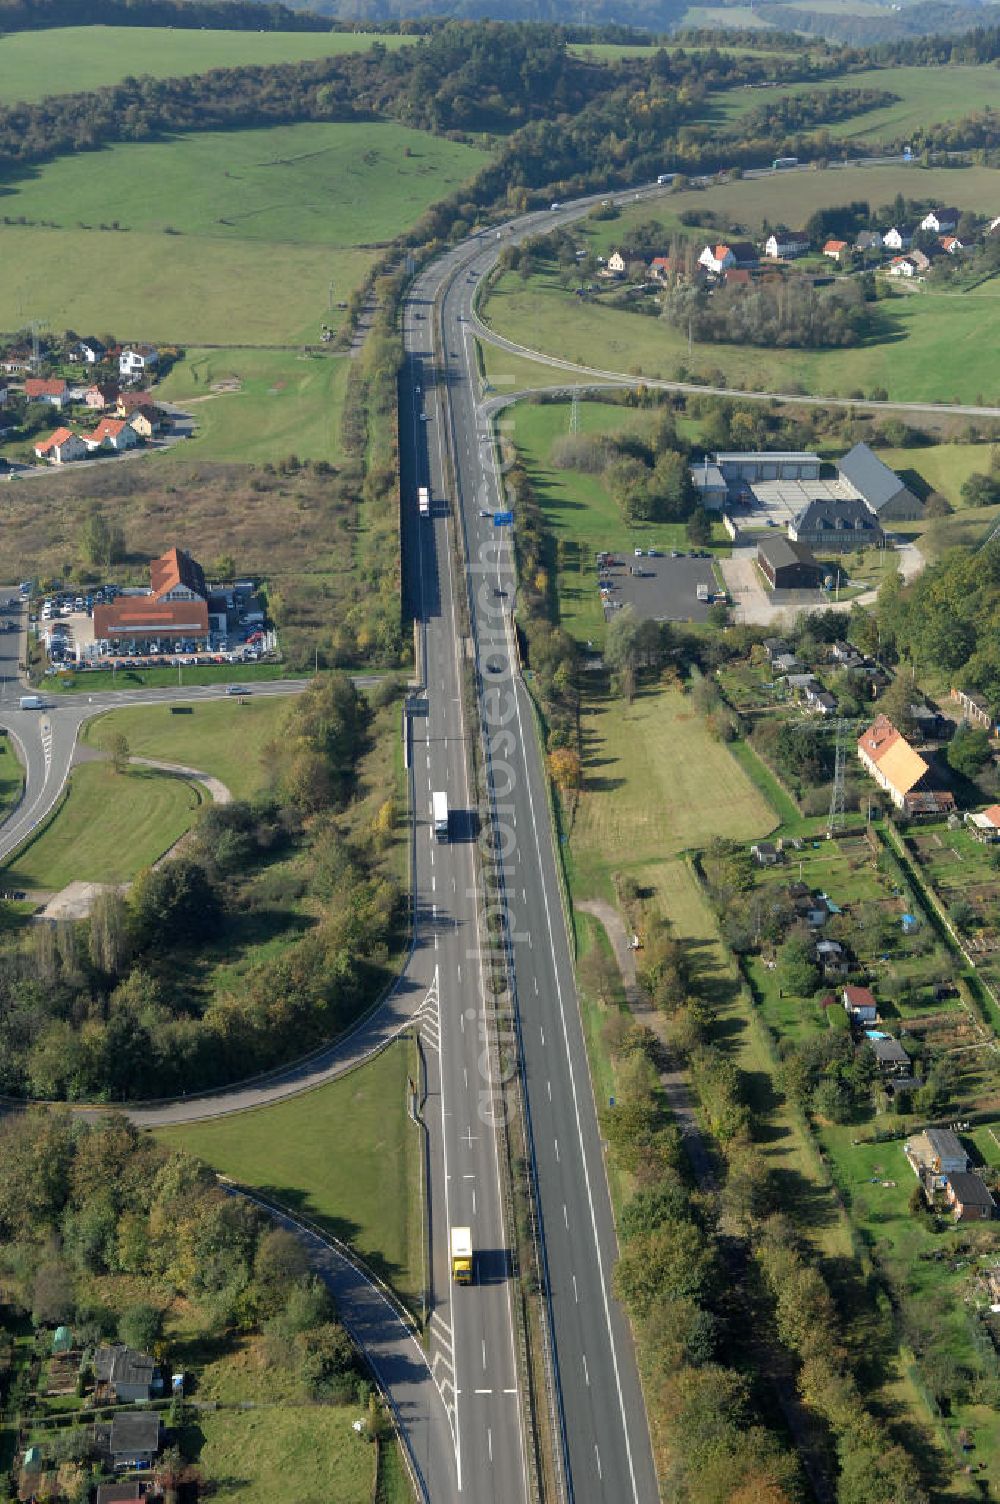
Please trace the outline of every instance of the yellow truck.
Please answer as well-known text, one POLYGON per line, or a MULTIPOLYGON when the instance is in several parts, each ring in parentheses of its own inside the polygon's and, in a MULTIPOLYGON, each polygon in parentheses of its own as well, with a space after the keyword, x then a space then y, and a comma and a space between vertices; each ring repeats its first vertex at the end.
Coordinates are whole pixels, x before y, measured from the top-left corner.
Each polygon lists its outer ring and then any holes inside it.
POLYGON ((473 1255, 471 1227, 453 1227, 451 1231, 451 1269, 453 1281, 462 1284, 470 1284, 473 1280, 473 1255))

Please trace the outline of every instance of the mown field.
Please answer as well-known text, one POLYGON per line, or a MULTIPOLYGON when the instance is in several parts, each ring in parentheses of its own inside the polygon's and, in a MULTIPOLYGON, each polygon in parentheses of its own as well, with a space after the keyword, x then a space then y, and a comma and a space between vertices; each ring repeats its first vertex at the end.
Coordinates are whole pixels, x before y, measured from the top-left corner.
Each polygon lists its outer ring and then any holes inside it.
POLYGON ((406 1076, 414 1070, 411 1045, 402 1039, 363 1067, 343 1079, 276 1105, 216 1120, 156 1131, 160 1141, 186 1149, 222 1172, 317 1221, 359 1250, 405 1298, 416 1299, 422 1283, 419 1136, 406 1113, 406 1076))
POLYGON ((348 356, 245 349, 209 351, 192 348, 157 389, 163 400, 180 402, 196 421, 195 437, 169 451, 164 462, 188 462, 194 458, 224 461, 258 463, 294 454, 300 458, 335 462, 341 458, 340 417, 349 366, 348 356), (218 382, 230 389, 212 392, 218 382))
POLYGON ((0 214, 27 224, 0 226, 0 328, 17 329, 32 315, 59 329, 70 327, 176 344, 296 344, 319 339, 321 323, 338 327, 344 303, 374 258, 372 247, 390 240, 435 201, 474 175, 487 156, 482 151, 389 123, 298 124, 237 132, 193 133, 162 142, 118 144, 86 156, 57 159, 0 187, 0 214))
POLYGON ((135 767, 116 775, 108 762, 91 762, 73 769, 68 794, 51 823, 2 873, 5 887, 39 891, 57 891, 74 880, 122 884, 159 858, 191 827, 206 796, 194 783, 156 771, 135 767))
POLYGON ((175 77, 206 72, 211 69, 248 65, 264 66, 368 50, 376 40, 390 50, 416 40, 405 36, 356 33, 261 32, 214 30, 180 30, 170 27, 82 26, 16 33, 0 37, 0 101, 30 101, 52 94, 93 90, 131 76, 175 77))
POLYGON ((265 748, 278 736, 289 713, 291 700, 284 697, 270 697, 239 704, 236 699, 193 703, 178 715, 167 705, 139 706, 107 713, 86 724, 81 740, 97 748, 110 734, 124 734, 134 755, 181 763, 219 778, 236 798, 249 798, 268 783, 268 770, 264 757, 265 748))
POLYGON ((570 849, 574 890, 581 896, 611 897, 613 873, 623 870, 641 879, 646 866, 690 848, 700 848, 716 835, 749 841, 775 828, 775 813, 724 744, 713 738, 688 697, 678 690, 665 689, 640 693, 632 705, 595 696, 586 701, 583 714, 584 785, 572 823, 570 849))
POLYGON ((925 126, 958 120, 975 110, 1000 107, 1000 73, 992 66, 954 65, 936 68, 897 67, 853 72, 826 84, 805 83, 768 91, 741 89, 713 95, 713 115, 738 132, 739 122, 748 111, 761 105, 776 104, 780 98, 806 95, 820 99, 834 88, 886 90, 899 96, 897 103, 831 124, 827 129, 834 140, 852 141, 863 138, 896 139, 925 126))

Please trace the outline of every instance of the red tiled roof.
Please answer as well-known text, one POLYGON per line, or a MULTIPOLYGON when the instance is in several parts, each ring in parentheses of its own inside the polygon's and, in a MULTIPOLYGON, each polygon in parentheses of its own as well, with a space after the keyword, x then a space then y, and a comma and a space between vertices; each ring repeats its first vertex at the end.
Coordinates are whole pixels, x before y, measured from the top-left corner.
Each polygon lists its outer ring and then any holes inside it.
POLYGON ((174 547, 150 564, 150 577, 153 596, 158 599, 182 584, 200 596, 206 596, 205 578, 200 565, 184 550, 174 547))
POLYGON ((831 239, 826 242, 823 247, 824 254, 829 253, 839 253, 847 248, 847 243, 842 240, 831 239))
POLYGON ((148 390, 140 390, 131 392, 120 393, 118 397, 118 404, 127 414, 137 407, 147 405, 151 399, 148 390))
POLYGON ((52 448, 60 446, 73 436, 72 430, 66 427, 61 427, 56 430, 45 440, 40 442, 35 446, 36 452, 40 454, 48 452, 52 448))
POLYGON ((861 1008, 877 1008, 877 1001, 871 990, 867 987, 848 984, 843 987, 843 994, 849 1006, 861 1008))
POLYGON ((994 804, 983 811, 984 816, 995 826, 1000 827, 1000 804, 994 804))
POLYGON ((119 436, 127 426, 125 419, 109 418, 103 418, 91 433, 85 436, 89 442, 100 443, 106 438, 119 436))
POLYGON ((27 397, 64 396, 67 391, 67 383, 61 379, 27 378, 25 382, 25 392, 27 397))
POLYGON ((151 596, 120 597, 113 603, 100 603, 94 607, 94 639, 160 632, 205 635, 208 631, 208 609, 205 600, 169 602, 160 601, 151 596))

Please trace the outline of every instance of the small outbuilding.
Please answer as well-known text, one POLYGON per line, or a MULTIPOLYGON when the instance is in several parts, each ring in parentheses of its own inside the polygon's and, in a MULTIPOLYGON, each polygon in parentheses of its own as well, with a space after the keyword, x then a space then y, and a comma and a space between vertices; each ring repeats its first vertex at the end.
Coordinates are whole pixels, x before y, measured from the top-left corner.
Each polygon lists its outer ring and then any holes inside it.
POLYGON ((762 573, 773 590, 794 589, 816 589, 822 584, 823 572, 811 550, 808 546, 780 536, 760 540, 757 549, 757 561, 762 573))

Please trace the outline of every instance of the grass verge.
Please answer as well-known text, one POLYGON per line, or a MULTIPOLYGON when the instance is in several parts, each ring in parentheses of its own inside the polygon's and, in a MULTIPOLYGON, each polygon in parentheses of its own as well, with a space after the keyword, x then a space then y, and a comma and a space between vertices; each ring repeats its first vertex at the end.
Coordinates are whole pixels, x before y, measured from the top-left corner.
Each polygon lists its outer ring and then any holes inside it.
POLYGON ((157 1138, 193 1153, 217 1170, 322 1225, 357 1251, 417 1310, 422 1284, 422 1215, 418 1200, 420 1140, 406 1110, 406 1077, 414 1072, 413 1046, 402 1038, 374 1059, 342 1079, 275 1105, 211 1121, 157 1131, 157 1138))

